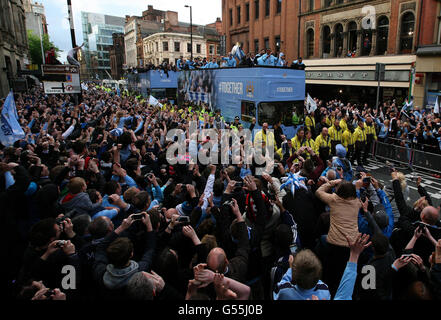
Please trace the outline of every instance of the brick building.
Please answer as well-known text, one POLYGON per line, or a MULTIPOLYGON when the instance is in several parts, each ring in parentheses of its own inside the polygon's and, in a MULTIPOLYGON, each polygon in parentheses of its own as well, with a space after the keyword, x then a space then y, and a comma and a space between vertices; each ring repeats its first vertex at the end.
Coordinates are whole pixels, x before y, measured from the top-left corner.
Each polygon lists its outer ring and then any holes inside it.
POLYGON ((124 33, 114 33, 112 36, 113 44, 109 51, 110 59, 111 71, 112 79, 116 80, 120 80, 123 75, 123 66, 125 63, 125 54, 124 37, 124 33))
MULTIPOLYGON (((416 61, 417 48, 426 44, 433 44, 439 33, 440 0, 298 0, 294 1, 282 0, 223 0, 222 7, 227 50, 228 53, 237 41, 242 44, 245 51, 256 52, 263 48, 270 48, 274 52, 283 51, 290 62, 302 55, 306 66, 307 91, 323 98, 338 97, 349 100, 368 99, 370 104, 375 101, 377 83, 374 78, 375 65, 378 61, 386 63, 386 79, 381 84, 381 100, 399 96, 401 100, 408 94, 410 73, 416 61), (350 51, 351 58, 346 57, 350 51)), ((421 96, 418 103, 423 103, 421 96)))
POLYGON ((298 1, 276 0, 222 0, 223 27, 226 39, 226 51, 230 52, 232 48, 238 41, 242 46, 245 52, 256 52, 263 48, 270 48, 274 51, 280 50, 287 54, 287 58, 294 59, 295 55, 298 24, 298 1))
POLYGON ((423 17, 430 16, 438 16, 437 20, 430 19, 427 21, 423 18, 424 23, 422 28, 420 44, 416 53, 417 57, 416 61, 415 78, 415 83, 413 93, 417 105, 434 106, 437 98, 441 102, 441 1, 437 0, 425 0, 423 4, 423 17))

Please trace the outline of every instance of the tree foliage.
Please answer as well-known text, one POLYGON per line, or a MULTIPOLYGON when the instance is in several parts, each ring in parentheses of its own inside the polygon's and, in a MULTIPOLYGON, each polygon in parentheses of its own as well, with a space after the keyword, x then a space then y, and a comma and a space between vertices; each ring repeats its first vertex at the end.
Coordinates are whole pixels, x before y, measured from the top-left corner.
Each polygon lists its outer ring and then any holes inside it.
MULTIPOLYGON (((41 49, 40 39, 39 35, 35 35, 33 31, 29 30, 28 31, 28 36, 29 52, 30 58, 33 64, 35 64, 39 65, 43 64, 41 49)), ((43 41, 43 45, 44 53, 50 49, 52 47, 54 47, 56 52, 56 56, 58 59, 58 53, 60 50, 49 40, 49 36, 47 34, 43 35, 42 34, 43 41)))

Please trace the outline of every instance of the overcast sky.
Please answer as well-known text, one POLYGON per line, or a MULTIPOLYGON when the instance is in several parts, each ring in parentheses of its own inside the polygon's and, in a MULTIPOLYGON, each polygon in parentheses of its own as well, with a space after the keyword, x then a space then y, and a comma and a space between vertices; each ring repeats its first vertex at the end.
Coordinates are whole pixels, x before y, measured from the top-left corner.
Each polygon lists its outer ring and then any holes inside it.
MULTIPOLYGON (((76 41, 79 46, 83 42, 81 20, 81 11, 91 12, 123 17, 126 15, 133 15, 142 16, 142 11, 147 10, 148 5, 153 5, 154 9, 178 11, 179 15, 179 21, 186 22, 190 22, 190 9, 183 7, 187 4, 193 6, 193 23, 204 25, 216 21, 216 17, 222 17, 221 0, 151 0, 147 1, 141 0, 71 0, 74 14, 74 25, 76 32, 76 41)), ((71 40, 69 23, 67 19, 68 15, 67 6, 67 0, 35 0, 38 2, 42 2, 45 7, 45 11, 47 19, 49 35, 51 40, 62 51, 60 61, 64 62, 66 59, 67 51, 71 49, 71 40)))

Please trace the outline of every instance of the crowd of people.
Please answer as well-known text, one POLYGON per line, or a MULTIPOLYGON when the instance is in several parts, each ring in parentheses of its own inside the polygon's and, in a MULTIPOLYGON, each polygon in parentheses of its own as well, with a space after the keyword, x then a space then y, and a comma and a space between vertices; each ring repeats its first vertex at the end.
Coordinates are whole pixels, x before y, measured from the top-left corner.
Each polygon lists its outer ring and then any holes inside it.
MULTIPOLYGON (((240 155, 228 152, 229 164, 214 164, 191 163, 187 154, 183 163, 170 164, 165 154, 175 141, 166 137, 169 130, 182 129, 187 150, 207 151, 218 144, 203 135, 205 129, 230 129, 237 134, 245 128, 238 117, 231 123, 225 122, 220 112, 189 104, 173 105, 165 101, 155 106, 128 94, 119 95, 89 84, 81 104, 75 105, 69 95, 45 95, 40 86, 15 96, 18 119, 27 136, 8 147, 1 146, 0 193, 3 244, 7 263, 2 278, 12 298, 27 300, 263 300, 293 300, 438 299, 441 295, 441 237, 439 209, 418 180, 418 190, 422 197, 413 204, 408 201, 406 183, 403 175, 392 169, 390 185, 383 185, 361 166, 352 168, 351 159, 357 160, 360 166, 368 159, 367 136, 377 137, 369 128, 377 124, 380 128, 379 140, 398 136, 397 105, 385 105, 378 112, 365 106, 344 105, 339 101, 319 102, 317 110, 308 114, 307 109, 294 112, 293 125, 298 129, 295 137, 285 136, 279 122, 271 132, 266 122, 253 138, 266 148, 274 146, 275 156, 262 168, 259 163, 244 161, 242 152, 247 141, 241 140, 240 155), (190 121, 197 121, 198 132, 190 134, 190 121), (371 274, 362 272, 363 266, 371 266, 371 274)), ((410 119, 418 115, 406 109, 410 119)), ((425 121, 438 122, 426 115, 425 121)))
MULTIPOLYGON (((306 129, 305 134, 310 132, 310 138, 315 139, 316 153, 320 147, 325 147, 324 152, 329 153, 335 149, 335 145, 342 143, 345 147, 353 165, 357 159, 357 165, 362 166, 368 162, 368 157, 371 153, 374 141, 378 141, 384 144, 404 147, 406 151, 414 149, 436 154, 441 154, 441 125, 440 116, 437 110, 430 108, 425 108, 414 106, 413 96, 411 99, 406 98, 402 106, 397 103, 395 99, 384 103, 377 108, 370 107, 366 104, 358 104, 344 103, 340 100, 322 101, 315 98, 316 110, 302 111, 294 115, 293 120, 294 125, 303 125, 306 129)), ((397 155, 397 150, 392 146, 384 156, 393 160, 397 155)), ((299 139, 304 138, 300 135, 299 139)))
POLYGON ((270 49, 262 49, 260 52, 244 54, 242 50, 242 55, 238 54, 229 53, 228 56, 222 56, 219 58, 194 57, 193 59, 182 56, 177 60, 175 65, 173 62, 165 61, 159 65, 155 65, 150 62, 141 68, 133 68, 129 69, 129 72, 144 72, 152 70, 161 70, 165 72, 171 71, 205 69, 220 68, 245 67, 268 66, 289 68, 300 70, 304 70, 306 67, 301 57, 289 64, 284 53, 280 52, 274 52, 270 49))

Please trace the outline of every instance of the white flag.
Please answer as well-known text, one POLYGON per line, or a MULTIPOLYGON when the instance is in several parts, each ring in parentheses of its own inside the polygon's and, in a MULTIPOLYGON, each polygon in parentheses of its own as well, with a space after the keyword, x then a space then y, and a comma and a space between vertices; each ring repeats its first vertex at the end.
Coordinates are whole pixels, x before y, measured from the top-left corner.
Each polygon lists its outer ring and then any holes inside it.
POLYGON ((317 104, 316 103, 309 94, 308 92, 307 101, 307 107, 308 113, 314 112, 317 108, 317 104))
POLYGON ((435 113, 439 114, 439 98, 437 95, 434 109, 434 113, 437 114, 435 113))
POLYGON ((157 99, 150 95, 149 100, 149 104, 155 106, 155 107, 159 105, 162 108, 163 105, 159 103, 159 101, 157 99))

